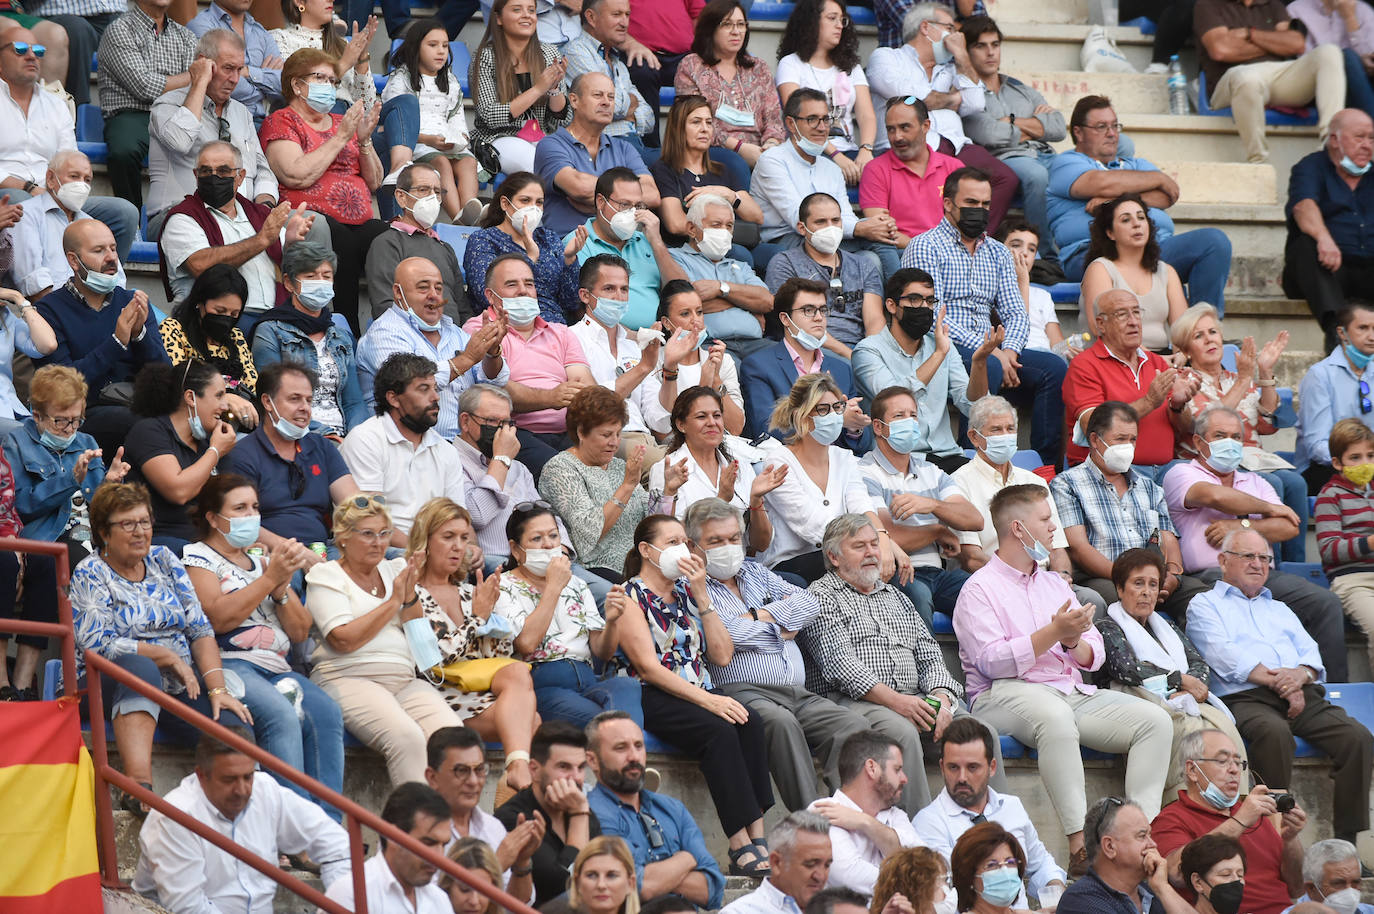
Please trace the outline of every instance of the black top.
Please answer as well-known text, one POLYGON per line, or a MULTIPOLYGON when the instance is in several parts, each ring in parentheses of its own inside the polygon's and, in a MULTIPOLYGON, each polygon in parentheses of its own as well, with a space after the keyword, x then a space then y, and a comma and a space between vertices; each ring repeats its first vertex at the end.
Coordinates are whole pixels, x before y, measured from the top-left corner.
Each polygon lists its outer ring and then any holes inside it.
MULTIPOLYGON (((494 812, 495 816, 510 831, 516 826, 519 814, 523 813, 528 821, 537 810, 549 824, 542 843, 532 858, 536 908, 566 892, 572 866, 581 848, 565 845, 555 832, 550 821, 550 814, 540 807, 533 794, 532 788, 524 788, 494 812)), ((589 838, 597 837, 602 833, 596 815, 589 811, 589 838)))
MULTIPOLYGON (((712 172, 699 176, 688 170, 675 171, 660 159, 649 166, 649 171, 654 180, 661 197, 683 200, 696 188, 702 186, 724 186, 734 191, 740 191, 748 189, 737 184, 723 167, 719 173, 712 172)), ((672 247, 683 246, 689 239, 685 236, 672 235, 663 231, 665 245, 672 247)))
POLYGON ((206 447, 196 449, 185 444, 177 433, 170 416, 140 419, 130 430, 124 442, 125 460, 130 464, 129 481, 145 483, 149 491, 154 525, 153 536, 170 537, 191 541, 198 538, 188 512, 196 506, 194 499, 182 505, 170 501, 142 474, 141 469, 147 460, 169 453, 175 457, 181 469, 185 469, 200 459, 206 447))

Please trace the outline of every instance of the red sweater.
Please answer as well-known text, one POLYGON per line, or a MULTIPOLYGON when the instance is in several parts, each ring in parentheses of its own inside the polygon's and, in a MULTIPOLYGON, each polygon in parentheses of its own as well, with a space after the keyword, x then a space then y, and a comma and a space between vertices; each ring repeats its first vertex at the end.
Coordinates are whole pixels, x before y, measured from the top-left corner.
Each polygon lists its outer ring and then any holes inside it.
POLYGON ((1329 577, 1354 572, 1374 572, 1374 553, 1367 538, 1374 533, 1374 500, 1369 492, 1361 490, 1338 472, 1323 487, 1317 497, 1314 514, 1317 541, 1323 567, 1329 577))

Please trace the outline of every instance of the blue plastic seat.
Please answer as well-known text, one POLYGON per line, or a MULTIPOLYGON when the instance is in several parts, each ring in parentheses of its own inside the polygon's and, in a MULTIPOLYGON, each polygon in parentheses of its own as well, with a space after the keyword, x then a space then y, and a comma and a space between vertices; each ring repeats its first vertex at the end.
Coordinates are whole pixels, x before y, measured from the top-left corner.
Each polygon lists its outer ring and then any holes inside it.
POLYGON ((946 634, 950 635, 954 634, 951 615, 940 612, 933 612, 933 622, 932 629, 934 634, 946 634))
POLYGON ((1080 296, 1080 284, 1073 282, 1063 282, 1049 287, 1050 294, 1054 303, 1077 303, 1080 296))
POLYGON ((671 86, 664 86, 660 88, 659 99, 659 104, 661 108, 671 107, 675 100, 676 96, 675 88, 671 86))
POLYGON ((108 162, 108 149, 103 137, 104 118, 100 108, 92 104, 84 104, 77 107, 76 128, 77 148, 86 155, 92 164, 104 164, 108 162))
POLYGON ((785 22, 790 16, 795 7, 793 2, 778 2, 778 0, 761 0, 753 5, 749 13, 749 19, 758 21, 785 22))
POLYGON ((1012 465, 1019 468, 1033 471, 1045 465, 1043 460, 1038 452, 1030 449, 1023 449, 1014 453, 1011 460, 1012 465))
POLYGON ((442 223, 437 223, 434 228, 439 237, 454 250, 459 264, 463 262, 465 252, 467 237, 480 229, 475 226, 464 226, 442 223))
MULTIPOLYGON (((463 40, 454 40, 449 43, 450 49, 450 67, 463 91, 464 96, 470 97, 469 78, 469 69, 471 61, 471 51, 463 40)), ((382 93, 388 75, 374 75, 374 80, 378 93, 382 93)), ((392 41, 388 57, 396 51, 402 43, 404 39, 398 38, 392 41)))
POLYGON ((1281 571, 1301 577, 1324 588, 1329 587, 1329 580, 1321 564, 1316 562, 1281 562, 1279 567, 1281 571))
POLYGON ((853 23, 860 26, 876 26, 876 13, 871 7, 859 6, 847 6, 846 11, 853 23))
MULTIPOLYGON (((1265 108, 1265 121, 1267 125, 1284 126, 1308 126, 1315 125, 1318 119, 1315 107, 1308 106, 1299 110, 1303 113, 1295 114, 1269 107, 1265 108)), ((1209 105, 1205 72, 1200 72, 1198 79, 1198 115, 1233 117, 1231 107, 1213 108, 1209 105)))

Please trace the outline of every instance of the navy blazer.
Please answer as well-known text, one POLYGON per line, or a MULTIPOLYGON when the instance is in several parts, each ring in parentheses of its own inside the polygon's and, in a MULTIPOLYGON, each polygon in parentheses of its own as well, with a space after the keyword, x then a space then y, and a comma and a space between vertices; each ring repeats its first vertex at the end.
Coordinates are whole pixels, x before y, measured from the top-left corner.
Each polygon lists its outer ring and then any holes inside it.
MULTIPOLYGON (((798 377, 797 369, 784 343, 780 341, 745 358, 739 366, 739 378, 745 402, 746 425, 744 434, 747 438, 769 433, 769 419, 777 400, 787 396, 798 377)), ((822 371, 828 372, 847 398, 857 396, 849 360, 822 349, 822 371)), ((857 439, 844 434, 834 443, 863 455, 872 447, 871 426, 857 439)), ((772 436, 781 438, 781 432, 774 431, 772 436)))

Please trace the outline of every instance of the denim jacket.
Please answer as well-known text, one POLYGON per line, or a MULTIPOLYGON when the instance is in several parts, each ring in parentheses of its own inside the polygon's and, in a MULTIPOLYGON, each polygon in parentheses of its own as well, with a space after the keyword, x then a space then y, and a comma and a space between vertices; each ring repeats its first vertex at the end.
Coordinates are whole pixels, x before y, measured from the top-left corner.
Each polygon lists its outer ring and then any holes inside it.
MULTIPOLYGON (((288 360, 304 363, 313 371, 318 371, 318 362, 314 342, 295 325, 273 320, 260 323, 254 328, 252 347, 253 361, 259 372, 272 363, 288 360)), ((338 392, 339 406, 347 427, 345 433, 370 418, 359 388, 354 341, 349 333, 332 323, 326 332, 325 339, 332 355, 338 365, 342 379, 338 392)), ((312 421, 310 431, 321 432, 319 423, 312 421)))
POLYGON ((55 541, 64 531, 71 512, 71 496, 80 488, 88 501, 105 476, 106 468, 101 458, 96 457, 89 462, 85 476, 78 486, 72 471, 82 453, 99 446, 90 435, 79 431, 62 452, 56 453, 40 442, 41 432, 32 418, 27 418, 21 427, 11 432, 2 443, 5 455, 13 470, 15 482, 15 505, 24 524, 24 536, 34 540, 55 541))

